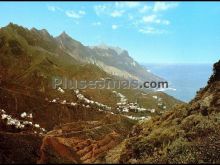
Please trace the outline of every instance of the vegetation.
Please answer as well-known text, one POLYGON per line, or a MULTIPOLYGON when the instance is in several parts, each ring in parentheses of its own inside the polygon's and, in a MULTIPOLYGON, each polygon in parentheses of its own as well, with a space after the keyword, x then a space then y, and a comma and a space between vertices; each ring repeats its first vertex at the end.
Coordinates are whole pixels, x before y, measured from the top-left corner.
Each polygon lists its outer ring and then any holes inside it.
MULTIPOLYGON (((94 53, 98 56, 104 52, 114 55, 115 51, 111 50, 105 51, 98 48, 87 48, 79 42, 72 39, 64 33, 55 39, 46 30, 28 29, 11 23, 6 27, 0 29, 0 112, 1 116, 0 125, 0 145, 4 147, 0 148, 0 163, 97 163, 108 162, 115 163, 219 163, 220 153, 219 147, 220 113, 219 91, 220 87, 219 80, 219 63, 215 64, 214 73, 209 82, 208 86, 201 90, 190 104, 185 104, 161 92, 149 92, 138 90, 130 90, 119 89, 114 92, 110 89, 96 90, 89 89, 79 90, 52 89, 51 80, 54 75, 81 80, 94 80, 105 78, 120 79, 100 67, 86 60, 94 53), (130 111, 119 112, 116 104, 121 102, 121 98, 116 97, 115 93, 123 97, 127 105, 134 104, 145 110, 140 112, 130 111), (144 117, 144 120, 133 120, 133 117, 144 117), (65 41, 65 46, 61 45, 61 41, 65 41), (149 116, 154 118, 145 120, 149 116), (27 114, 32 117, 25 118, 27 114), (78 54, 82 59, 77 58, 78 54), (42 132, 37 131, 46 129, 42 132)), ((127 53, 123 51, 122 56, 131 61, 127 53)), ((140 74, 144 72, 132 70, 132 74, 140 74)), ((99 57, 102 62, 107 59, 99 57)), ((120 65, 120 69, 125 68, 120 65)))
POLYGON ((123 163, 219 163, 220 149, 220 138, 219 140, 220 121, 219 104, 215 99, 219 100, 219 93, 217 92, 220 88, 218 80, 214 82, 209 82, 208 86, 199 92, 195 100, 192 100, 190 104, 186 105, 177 105, 171 110, 166 112, 160 117, 156 116, 151 120, 137 124, 133 130, 131 135, 126 141, 125 147, 121 153, 120 158, 118 162, 123 163))

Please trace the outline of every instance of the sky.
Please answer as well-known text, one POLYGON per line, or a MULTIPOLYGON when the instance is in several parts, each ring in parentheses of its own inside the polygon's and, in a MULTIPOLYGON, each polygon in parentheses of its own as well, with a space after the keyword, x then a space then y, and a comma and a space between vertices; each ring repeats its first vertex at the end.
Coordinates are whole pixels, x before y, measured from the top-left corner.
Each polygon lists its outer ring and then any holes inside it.
POLYGON ((219 60, 220 54, 220 2, 153 2, 155 1, 147 2, 130 1, 128 2, 117 2, 112 2, 0 2, 0 27, 4 27, 11 22, 28 28, 47 29, 52 36, 56 37, 64 31, 72 37, 87 46, 99 45, 104 43, 108 45, 121 47, 129 52, 130 56, 140 63, 213 63, 219 60))

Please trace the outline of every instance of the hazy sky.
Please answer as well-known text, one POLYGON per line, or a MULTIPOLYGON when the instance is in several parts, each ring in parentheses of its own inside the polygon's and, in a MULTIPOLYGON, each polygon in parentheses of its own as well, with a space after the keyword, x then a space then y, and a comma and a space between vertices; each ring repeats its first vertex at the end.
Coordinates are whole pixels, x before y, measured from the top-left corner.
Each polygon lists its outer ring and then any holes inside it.
POLYGON ((39 29, 45 28, 54 36, 59 35, 62 31, 66 31, 70 36, 86 45, 96 45, 101 43, 105 43, 109 45, 121 47, 129 51, 130 55, 139 62, 144 63, 171 63, 175 62, 182 63, 186 62, 197 63, 213 63, 220 59, 220 2, 0 2, 0 27, 5 26, 11 22, 30 28, 35 27, 39 29))

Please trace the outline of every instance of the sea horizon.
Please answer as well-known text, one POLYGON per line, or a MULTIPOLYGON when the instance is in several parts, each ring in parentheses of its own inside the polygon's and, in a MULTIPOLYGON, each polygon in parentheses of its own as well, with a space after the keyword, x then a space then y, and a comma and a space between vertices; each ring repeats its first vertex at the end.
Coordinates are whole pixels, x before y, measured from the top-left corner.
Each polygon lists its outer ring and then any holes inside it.
POLYGON ((168 81, 169 87, 168 89, 163 89, 163 93, 164 92, 180 100, 185 102, 189 102, 191 100, 195 97, 197 91, 198 91, 207 84, 208 80, 212 73, 212 70, 213 64, 209 63, 145 63, 141 65, 143 66, 150 72, 168 81))

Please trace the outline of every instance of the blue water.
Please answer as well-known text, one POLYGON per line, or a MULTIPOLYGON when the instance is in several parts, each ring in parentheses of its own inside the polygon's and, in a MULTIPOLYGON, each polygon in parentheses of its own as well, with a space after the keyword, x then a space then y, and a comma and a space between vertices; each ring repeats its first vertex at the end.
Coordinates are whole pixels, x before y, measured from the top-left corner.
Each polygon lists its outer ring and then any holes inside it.
POLYGON ((170 90, 165 90, 166 93, 176 98, 185 102, 188 102, 195 97, 197 91, 201 88, 206 86, 209 78, 212 74, 212 68, 213 64, 144 64, 144 67, 149 70, 153 73, 165 79, 169 82, 169 86, 170 90))

